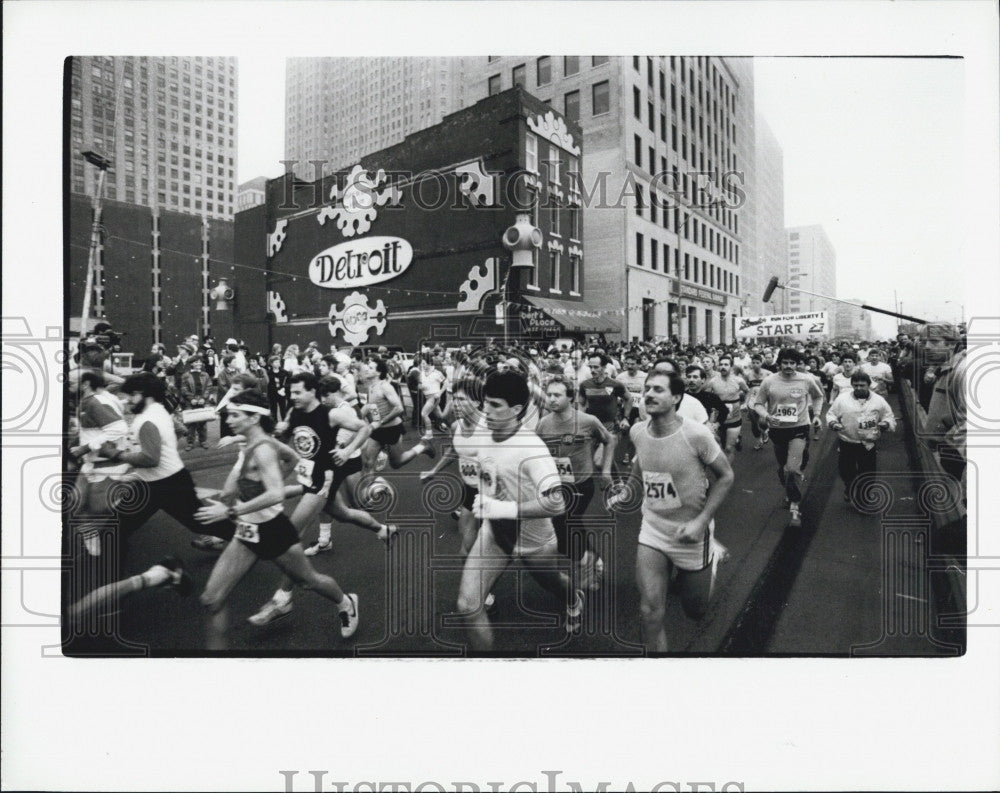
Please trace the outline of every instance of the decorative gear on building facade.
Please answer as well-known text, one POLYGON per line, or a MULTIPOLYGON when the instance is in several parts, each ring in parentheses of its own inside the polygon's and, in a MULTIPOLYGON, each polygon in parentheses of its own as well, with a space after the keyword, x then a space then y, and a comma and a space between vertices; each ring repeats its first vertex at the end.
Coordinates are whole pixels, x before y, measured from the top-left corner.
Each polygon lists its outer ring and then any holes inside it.
POLYGON ((372 329, 376 330, 376 335, 382 335, 385 329, 387 312, 383 302, 380 298, 374 307, 369 307, 367 295, 355 291, 344 300, 344 308, 338 311, 336 302, 330 306, 329 327, 332 336, 336 337, 338 330, 342 332, 344 340, 353 346, 366 342, 372 329))
POLYGON ((387 180, 384 170, 380 169, 373 180, 360 165, 355 165, 347 178, 342 196, 339 187, 335 184, 331 187, 330 194, 331 205, 322 208, 317 215, 317 220, 321 226, 329 219, 334 219, 343 236, 350 237, 368 232, 378 215, 378 208, 387 204, 397 205, 401 199, 401 191, 391 184, 379 189, 387 180))

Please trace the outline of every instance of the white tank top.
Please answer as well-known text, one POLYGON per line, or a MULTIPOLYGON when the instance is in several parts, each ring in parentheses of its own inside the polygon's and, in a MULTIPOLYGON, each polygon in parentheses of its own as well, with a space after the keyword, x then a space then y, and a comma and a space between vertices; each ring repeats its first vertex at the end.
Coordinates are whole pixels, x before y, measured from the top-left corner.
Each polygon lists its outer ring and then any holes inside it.
POLYGON ((154 481, 163 479, 176 473, 184 467, 178 452, 173 421, 162 404, 154 402, 135 418, 131 429, 130 438, 133 451, 141 451, 141 445, 139 439, 141 427, 147 423, 152 423, 159 431, 161 442, 159 463, 154 467, 135 467, 132 472, 135 477, 144 481, 154 481))
POLYGON ((464 483, 473 488, 478 489, 479 485, 479 469, 476 457, 478 450, 482 445, 482 440, 490 433, 482 418, 473 429, 471 435, 464 435, 462 429, 462 423, 458 422, 458 427, 453 435, 452 444, 458 458, 457 462, 460 474, 464 483))

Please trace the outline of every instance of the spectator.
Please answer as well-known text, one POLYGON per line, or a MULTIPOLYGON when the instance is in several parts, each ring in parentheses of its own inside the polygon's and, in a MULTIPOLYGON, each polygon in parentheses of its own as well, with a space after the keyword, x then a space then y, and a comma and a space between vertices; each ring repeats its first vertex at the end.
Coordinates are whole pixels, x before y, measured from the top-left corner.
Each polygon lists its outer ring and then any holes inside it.
MULTIPOLYGON (((209 376, 203 369, 203 363, 200 356, 194 356, 189 360, 188 369, 181 378, 181 407, 185 409, 194 409, 206 407, 211 387, 211 380, 209 376)), ((207 420, 186 424, 187 430, 187 442, 186 451, 192 450, 196 437, 201 448, 207 448, 207 420)))

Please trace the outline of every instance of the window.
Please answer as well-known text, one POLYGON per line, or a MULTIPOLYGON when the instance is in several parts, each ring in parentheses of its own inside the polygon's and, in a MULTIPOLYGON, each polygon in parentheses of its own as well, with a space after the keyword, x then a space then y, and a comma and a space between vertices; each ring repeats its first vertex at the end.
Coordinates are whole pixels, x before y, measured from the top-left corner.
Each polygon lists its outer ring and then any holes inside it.
POLYGON ((658 271, 658 242, 652 238, 650 240, 650 266, 653 271, 658 271))
POLYGON ((568 208, 569 219, 570 239, 579 241, 581 238, 581 232, 580 225, 581 211, 579 207, 572 206, 568 208))
POLYGON ((610 109, 610 102, 609 81, 603 81, 592 86, 592 115, 596 116, 608 113, 610 109))
POLYGON ((648 116, 648 128, 650 131, 655 132, 655 121, 654 106, 652 102, 647 102, 648 116))
POLYGON ((669 246, 665 243, 663 243, 663 268, 665 273, 669 273, 670 265, 670 250, 669 246))
POLYGON ((489 77, 488 84, 488 95, 491 96, 500 92, 501 88, 501 75, 497 74, 489 77))
POLYGON ((642 167, 642 143, 639 135, 634 135, 634 159, 635 163, 638 167, 642 167))
POLYGON ((659 94, 661 99, 665 101, 666 97, 665 84, 665 74, 662 70, 659 73, 659 94))
POLYGON ((640 71, 640 57, 638 56, 633 56, 633 67, 637 72, 640 71))
POLYGON ((643 217, 643 210, 645 203, 645 198, 643 188, 640 186, 636 186, 636 203, 635 205, 636 213, 639 217, 643 217))
POLYGON ((641 93, 638 87, 633 87, 633 96, 634 116, 637 120, 641 120, 641 93))
POLYGON ((560 215, 560 208, 556 202, 550 208, 550 232, 552 235, 561 236, 560 215))
POLYGON ((571 294, 580 294, 580 258, 576 255, 571 255, 569 258, 570 274, 571 294))
POLYGON ((550 254, 550 292, 560 292, 560 256, 558 251, 552 251, 550 254))
POLYGON ((648 153, 647 170, 651 173, 653 173, 655 166, 655 159, 653 146, 648 148, 648 153))
POLYGON ((579 91, 572 91, 565 94, 565 114, 566 118, 574 121, 578 121, 580 117, 580 96, 579 91))
POLYGON ((537 59, 537 80, 536 85, 540 86, 545 85, 551 82, 551 58, 548 56, 544 56, 537 59))
POLYGON ((580 69, 579 56, 564 56, 564 76, 569 76, 578 73, 580 69))
POLYGON ((644 244, 644 236, 640 233, 636 233, 636 260, 635 262, 637 266, 643 266, 644 244))
POLYGON ((525 78, 526 68, 524 64, 520 64, 512 69, 512 82, 514 86, 518 86, 525 87, 525 78))
POLYGON ((609 59, 609 56, 592 56, 591 60, 592 62, 592 67, 596 67, 608 63, 609 59))
POLYGON ((667 129, 666 114, 662 113, 660 115, 660 140, 665 143, 667 142, 666 129, 667 129))
POLYGON ((548 161, 548 178, 549 182, 558 185, 560 182, 561 174, 560 170, 561 162, 560 150, 556 147, 550 144, 550 155, 548 161))
POLYGON ((494 55, 490 55, 489 57, 488 55, 488 62, 492 63, 493 62, 499 59, 499 56, 494 55))
POLYGON ((538 174, 538 157, 537 148, 538 140, 536 134, 528 132, 526 140, 526 151, 525 166, 527 170, 538 174))

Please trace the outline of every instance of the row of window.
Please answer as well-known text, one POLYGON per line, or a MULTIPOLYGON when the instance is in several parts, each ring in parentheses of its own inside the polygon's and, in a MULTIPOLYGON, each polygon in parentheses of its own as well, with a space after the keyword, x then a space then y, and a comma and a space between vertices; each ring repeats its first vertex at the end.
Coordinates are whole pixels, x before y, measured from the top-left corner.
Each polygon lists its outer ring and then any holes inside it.
MULTIPOLYGON (((549 256, 549 282, 548 289, 550 293, 562 294, 562 255, 557 251, 550 251, 549 256)), ((569 294, 576 296, 580 294, 580 258, 576 255, 569 255, 568 260, 569 267, 568 278, 569 294)), ((537 261, 539 255, 535 252, 535 265, 530 272, 527 288, 534 290, 540 290, 537 261)))
MULTIPOLYGON (((645 211, 649 209, 650 221, 654 224, 661 222, 657 219, 662 217, 662 227, 666 230, 682 235, 684 239, 695 243, 737 265, 739 264, 739 244, 688 212, 682 212, 680 208, 658 196, 655 200, 646 201, 646 193, 642 185, 636 185, 636 214, 640 217, 645 217, 645 211)), ((689 184, 685 181, 685 191, 689 184)))
MULTIPOLYGON (((662 271, 668 274, 673 271, 674 276, 731 294, 739 295, 739 276, 688 253, 683 254, 683 273, 681 277, 680 250, 662 242, 662 271)), ((649 238, 649 264, 652 271, 660 271, 659 254, 661 243, 654 238, 649 238)), ((636 232, 635 260, 636 266, 645 267, 645 237, 642 233, 636 232)))

